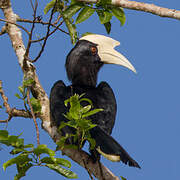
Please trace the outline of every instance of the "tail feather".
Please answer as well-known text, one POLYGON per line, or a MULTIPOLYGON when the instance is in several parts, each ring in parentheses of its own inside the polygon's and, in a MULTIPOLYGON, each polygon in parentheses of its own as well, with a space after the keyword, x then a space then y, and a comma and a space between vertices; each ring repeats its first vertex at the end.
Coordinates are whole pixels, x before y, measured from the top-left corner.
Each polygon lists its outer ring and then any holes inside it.
POLYGON ((113 137, 109 135, 103 130, 98 126, 94 127, 96 128, 91 129, 90 134, 91 132, 91 136, 96 142, 96 150, 102 155, 106 158, 112 161, 120 161, 120 160, 124 163, 134 167, 140 168, 140 167, 137 162, 130 157, 130 156, 124 149, 113 137))

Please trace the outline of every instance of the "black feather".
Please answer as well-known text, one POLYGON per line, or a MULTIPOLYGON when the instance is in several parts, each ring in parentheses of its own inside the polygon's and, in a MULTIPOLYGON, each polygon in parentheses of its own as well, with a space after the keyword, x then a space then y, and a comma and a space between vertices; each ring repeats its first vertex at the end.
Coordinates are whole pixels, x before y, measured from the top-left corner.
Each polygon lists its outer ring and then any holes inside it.
MULTIPOLYGON (((130 164, 128 165, 140 168, 137 162, 133 160, 117 141, 114 140, 110 135, 114 126, 116 114, 117 107, 115 97, 113 92, 110 86, 105 82, 101 82, 97 87, 97 76, 99 71, 103 64, 99 56, 97 50, 97 53, 91 52, 91 47, 97 47, 97 45, 92 43, 84 40, 78 42, 74 48, 70 52, 67 57, 66 62, 66 69, 68 78, 73 84, 67 87, 61 80, 55 83, 51 90, 50 97, 50 110, 52 123, 58 127, 62 121, 67 122, 67 119, 62 115, 68 111, 67 107, 65 107, 64 102, 68 98, 76 93, 80 95, 85 93, 85 97, 91 99, 95 109, 100 108, 105 110, 89 117, 93 123, 98 125, 96 127, 90 130, 91 137, 95 139, 96 143, 96 148, 100 148, 103 153, 110 155, 115 155, 120 156, 121 161, 126 164, 130 164)), ((65 126, 62 130, 62 134, 64 135, 67 133, 74 133, 74 129, 65 126)), ((92 156, 95 160, 99 159, 99 153, 95 150, 91 150, 92 156)), ((77 143, 72 141, 74 139, 68 139, 68 143, 77 143)))

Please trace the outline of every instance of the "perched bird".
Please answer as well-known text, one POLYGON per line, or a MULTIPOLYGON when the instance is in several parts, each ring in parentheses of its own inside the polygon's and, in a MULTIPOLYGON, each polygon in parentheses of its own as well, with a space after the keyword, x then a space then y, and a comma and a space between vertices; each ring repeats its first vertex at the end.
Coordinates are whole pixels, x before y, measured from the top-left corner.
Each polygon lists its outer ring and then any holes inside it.
MULTIPOLYGON (((96 126, 90 130, 91 137, 95 140, 96 144, 94 150, 90 150, 92 157, 95 161, 100 158, 100 154, 106 158, 112 161, 120 161, 120 160, 124 163, 135 167, 140 168, 137 162, 130 157, 130 156, 116 140, 110 135, 114 126, 116 115, 117 108, 116 101, 113 91, 107 82, 101 82, 97 86, 97 79, 98 73, 103 64, 118 64, 128 68, 134 72, 136 72, 135 68, 132 65, 126 58, 114 49, 114 47, 119 45, 119 42, 111 38, 101 35, 94 34, 90 34, 80 38, 76 45, 69 53, 66 59, 66 63, 65 65, 67 73, 68 79, 73 83, 67 87, 61 80, 56 82, 53 86, 51 90, 50 97, 50 110, 52 122, 54 125, 59 126, 62 121, 66 122, 68 121, 63 114, 67 112, 68 108, 64 105, 64 101, 76 93, 80 95, 85 93, 85 97, 91 100, 94 108, 101 108, 104 110, 89 117, 96 126)), ((61 131, 61 132, 64 137, 67 133, 71 134, 74 133, 74 129, 66 125, 61 131)), ((75 143, 71 138, 68 143, 75 143)))

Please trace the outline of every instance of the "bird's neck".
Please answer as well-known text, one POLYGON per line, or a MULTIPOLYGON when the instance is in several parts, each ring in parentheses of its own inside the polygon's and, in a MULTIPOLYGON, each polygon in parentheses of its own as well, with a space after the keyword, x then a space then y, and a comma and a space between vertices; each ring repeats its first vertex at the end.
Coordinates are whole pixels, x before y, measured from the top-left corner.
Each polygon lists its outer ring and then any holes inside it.
POLYGON ((97 69, 88 67, 89 68, 83 67, 80 68, 82 69, 79 69, 78 73, 74 75, 73 79, 72 80, 72 84, 75 85, 86 86, 90 86, 95 87, 97 83, 97 77, 98 71, 97 69))

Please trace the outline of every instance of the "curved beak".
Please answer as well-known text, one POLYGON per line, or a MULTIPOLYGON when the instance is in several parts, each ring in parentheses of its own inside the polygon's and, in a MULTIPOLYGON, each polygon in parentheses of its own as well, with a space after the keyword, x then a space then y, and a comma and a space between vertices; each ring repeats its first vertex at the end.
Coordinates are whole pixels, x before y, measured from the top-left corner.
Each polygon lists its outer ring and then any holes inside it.
POLYGON ((97 44, 98 51, 98 55, 100 56, 102 62, 104 62, 106 64, 115 64, 123 66, 131 70, 136 73, 136 69, 134 67, 124 56, 114 49, 115 47, 120 45, 120 42, 117 41, 111 38, 101 35, 93 34, 89 34, 91 35, 87 35, 79 39, 82 40, 86 40, 91 42, 97 44))
POLYGON ((102 61, 106 64, 115 64, 123 66, 131 70, 135 73, 136 73, 136 69, 134 67, 124 56, 114 49, 107 48, 109 49, 103 48, 99 48, 102 49, 98 51, 100 52, 98 53, 101 59, 101 61, 102 61))

